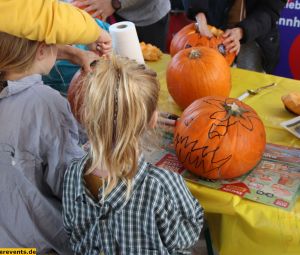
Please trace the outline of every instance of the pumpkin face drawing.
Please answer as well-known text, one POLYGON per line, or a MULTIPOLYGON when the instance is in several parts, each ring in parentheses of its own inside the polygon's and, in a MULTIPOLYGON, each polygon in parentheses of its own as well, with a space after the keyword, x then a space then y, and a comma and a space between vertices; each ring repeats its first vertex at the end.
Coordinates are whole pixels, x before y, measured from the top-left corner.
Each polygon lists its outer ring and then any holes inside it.
POLYGON ((255 111, 249 106, 236 99, 214 96, 210 96, 196 100, 182 114, 175 127, 174 141, 176 153, 179 160, 183 166, 195 174, 204 178, 213 179, 226 179, 238 177, 246 173, 258 164, 263 154, 266 143, 266 137, 264 125, 255 111))

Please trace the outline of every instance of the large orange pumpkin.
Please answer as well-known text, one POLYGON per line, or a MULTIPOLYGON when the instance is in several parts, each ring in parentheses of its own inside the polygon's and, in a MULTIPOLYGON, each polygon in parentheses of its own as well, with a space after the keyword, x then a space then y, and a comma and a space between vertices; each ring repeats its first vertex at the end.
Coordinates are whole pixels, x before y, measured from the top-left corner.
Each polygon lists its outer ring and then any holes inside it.
POLYGON ((223 31, 211 26, 208 27, 214 36, 210 38, 203 36, 198 32, 196 24, 193 23, 186 26, 176 33, 171 42, 170 49, 170 53, 172 57, 179 51, 186 48, 191 47, 196 47, 203 46, 212 48, 218 50, 225 58, 228 64, 231 65, 236 57, 236 53, 227 53, 223 44, 224 38, 222 37, 223 31))
POLYGON ((199 176, 210 179, 226 179, 241 176, 249 171, 258 164, 264 152, 266 141, 266 136, 264 126, 256 112, 249 106, 236 99, 220 97, 205 97, 196 101, 186 109, 176 123, 174 141, 177 156, 180 162, 189 170, 199 176))
POLYGON ((79 122, 80 123, 82 123, 82 118, 81 107, 83 103, 85 90, 84 81, 86 79, 86 75, 80 69, 76 72, 71 81, 70 84, 67 95, 68 100, 70 104, 72 113, 79 122))
POLYGON ((167 86, 170 94, 178 105, 183 109, 190 105, 195 100, 202 97, 213 95, 228 97, 231 89, 230 69, 225 60, 217 51, 206 47, 197 47, 185 49, 179 52, 172 58, 167 68, 167 86))

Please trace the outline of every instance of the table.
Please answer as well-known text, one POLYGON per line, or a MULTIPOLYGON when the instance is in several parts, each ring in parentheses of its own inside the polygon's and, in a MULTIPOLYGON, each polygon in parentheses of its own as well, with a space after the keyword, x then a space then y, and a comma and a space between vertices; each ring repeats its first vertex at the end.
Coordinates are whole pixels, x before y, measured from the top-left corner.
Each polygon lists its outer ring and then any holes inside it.
MULTIPOLYGON (((284 255, 300 255, 300 197, 297 202, 292 211, 288 212, 274 207, 268 206, 248 200, 232 194, 208 188, 191 182, 186 183, 193 194, 200 202, 205 210, 214 246, 220 255, 284 255)), ((231 69, 232 81, 232 86, 231 97, 237 97, 243 93, 246 89, 255 88, 275 82, 278 83, 276 87, 262 91, 259 95, 247 98, 243 101, 253 107, 259 114, 266 128, 267 138, 268 142, 296 147, 300 147, 300 139, 295 137, 279 126, 280 122, 296 116, 286 111, 281 101, 281 96, 292 91, 300 91, 300 81, 233 68, 231 69)), ((159 103, 160 110, 180 114, 181 112, 178 106, 174 102, 167 91, 165 76, 167 64, 171 57, 165 54, 160 61, 147 64, 158 73, 158 77, 161 83, 161 89, 159 103)))

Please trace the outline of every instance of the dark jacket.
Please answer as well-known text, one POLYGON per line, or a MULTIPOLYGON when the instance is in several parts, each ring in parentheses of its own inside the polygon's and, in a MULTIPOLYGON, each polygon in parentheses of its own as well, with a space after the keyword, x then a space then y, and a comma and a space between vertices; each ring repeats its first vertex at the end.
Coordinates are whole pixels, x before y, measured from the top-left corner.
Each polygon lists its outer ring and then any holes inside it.
MULTIPOLYGON (((250 42, 255 40, 261 48, 263 53, 263 67, 267 73, 271 73, 276 66, 279 60, 279 56, 280 52, 279 47, 279 32, 276 23, 280 16, 280 12, 286 4, 287 0, 246 0, 246 18, 236 26, 243 28, 243 38, 240 43, 250 42)), ((233 4, 234 0, 184 0, 185 9, 189 18, 194 19, 195 15, 200 12, 205 13, 209 24, 222 29, 227 29, 227 22, 228 12, 233 4)))

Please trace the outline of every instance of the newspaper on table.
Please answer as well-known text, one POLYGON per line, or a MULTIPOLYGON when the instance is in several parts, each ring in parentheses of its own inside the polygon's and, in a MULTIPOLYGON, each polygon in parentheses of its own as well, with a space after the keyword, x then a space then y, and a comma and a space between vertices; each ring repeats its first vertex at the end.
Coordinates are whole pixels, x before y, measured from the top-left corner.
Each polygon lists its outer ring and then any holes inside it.
POLYGON ((272 144, 267 144, 263 157, 259 164, 246 174, 237 178, 226 180, 212 180, 202 179, 185 169, 182 164, 178 161, 173 144, 173 132, 169 131, 163 131, 162 147, 158 150, 152 150, 146 153, 147 160, 158 167, 179 173, 186 179, 214 189, 232 193, 248 199, 268 205, 289 210, 293 207, 297 197, 298 190, 300 186, 300 148, 295 148, 272 144))
POLYGON ((282 122, 281 125, 283 127, 293 134, 297 137, 300 138, 300 116, 296 117, 287 121, 282 122))

